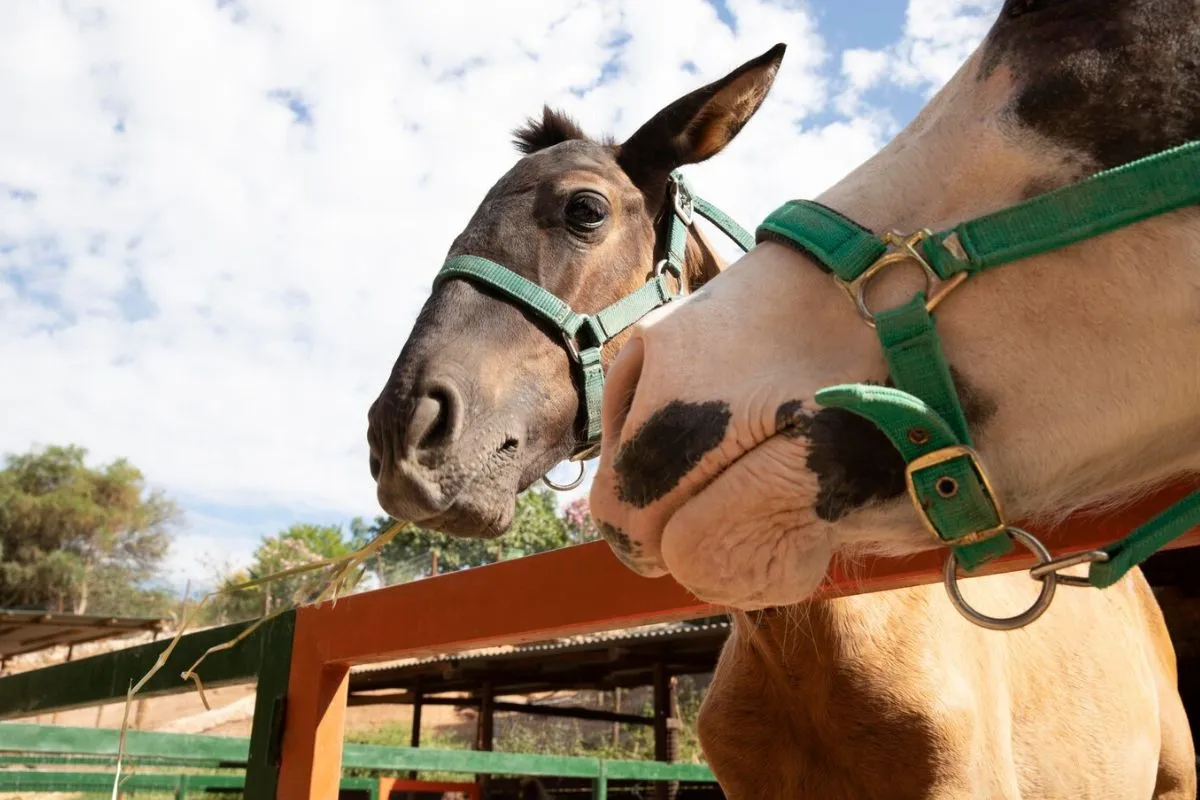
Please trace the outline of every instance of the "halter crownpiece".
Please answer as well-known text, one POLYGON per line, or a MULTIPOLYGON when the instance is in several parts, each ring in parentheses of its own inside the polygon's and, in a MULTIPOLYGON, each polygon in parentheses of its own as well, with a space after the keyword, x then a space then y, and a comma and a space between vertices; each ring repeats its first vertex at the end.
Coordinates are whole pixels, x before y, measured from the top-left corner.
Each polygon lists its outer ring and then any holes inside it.
POLYGON ((790 201, 769 215, 757 230, 756 241, 773 241, 794 248, 823 264, 849 295, 862 319, 876 330, 895 388, 854 383, 818 390, 815 399, 820 405, 846 409, 876 424, 905 461, 907 492, 924 526, 951 548, 945 581, 957 608, 972 621, 990 628, 1011 629, 1030 623, 1048 608, 1056 584, 1079 585, 1085 581, 1057 573, 1068 566, 1089 563, 1087 585, 1106 588, 1166 544, 1200 524, 1200 490, 1193 492, 1118 541, 1098 550, 1052 559, 1035 537, 1009 524, 972 442, 959 397, 944 356, 932 312, 956 287, 980 272, 1088 239, 1155 216, 1200 202, 1200 141, 1175 147, 940 232, 920 231, 908 237, 891 231, 879 237, 835 211, 809 200, 790 201), (969 572, 1011 550, 1014 537, 1033 552, 1039 562, 1030 573, 1044 583, 1041 595, 1030 609, 1015 617, 999 619, 980 614, 965 604, 956 587, 958 565, 969 572), (900 262, 916 263, 926 275, 926 286, 904 304, 875 312, 868 308, 864 295, 871 279, 900 262))
MULTIPOLYGON (((688 230, 693 225, 695 213, 705 217, 746 252, 754 245, 754 237, 718 208, 694 194, 683 175, 677 171, 670 174, 667 187, 671 220, 664 255, 655 265, 650 278, 645 285, 595 313, 578 313, 568 303, 541 286, 492 260, 472 255, 455 255, 445 262, 434 280, 434 289, 446 280, 457 278, 474 282, 498 291, 516 306, 546 320, 560 332, 565 349, 578 369, 586 424, 583 440, 575 447, 571 460, 580 461, 594 457, 599 451, 604 374, 600 353, 604 345, 655 309, 676 299, 680 294, 672 292, 667 282, 667 275, 673 276, 682 289, 688 230)), ((579 485, 583 476, 581 471, 579 479, 568 488, 579 485)))

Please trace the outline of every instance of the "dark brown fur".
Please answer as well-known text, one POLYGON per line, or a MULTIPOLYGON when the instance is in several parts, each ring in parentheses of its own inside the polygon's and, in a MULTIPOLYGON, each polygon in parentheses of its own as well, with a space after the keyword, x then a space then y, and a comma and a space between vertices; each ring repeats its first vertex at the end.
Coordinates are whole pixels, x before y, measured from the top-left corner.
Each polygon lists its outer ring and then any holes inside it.
POLYGON ((981 80, 1001 65, 1012 70, 1020 88, 1010 107, 1011 121, 1079 154, 1088 171, 1115 166, 1200 137, 1200 6, 1189 0, 1008 0, 984 43, 981 80))

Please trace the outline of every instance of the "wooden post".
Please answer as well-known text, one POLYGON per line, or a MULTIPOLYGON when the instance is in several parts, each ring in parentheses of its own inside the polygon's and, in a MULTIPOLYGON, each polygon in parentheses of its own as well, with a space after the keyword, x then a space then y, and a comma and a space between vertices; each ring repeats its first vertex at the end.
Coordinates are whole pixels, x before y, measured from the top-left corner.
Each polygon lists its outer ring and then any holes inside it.
MULTIPOLYGON (((619 722, 614 720, 612 730, 612 744, 615 752, 619 748, 621 731, 619 722)), ((614 692, 613 709, 614 713, 621 713, 621 687, 615 687, 614 692)))
MULTIPOLYGON (((489 680, 484 682, 480 699, 480 707, 477 725, 477 735, 476 750, 492 751, 494 743, 494 686, 489 680)), ((482 800, 487 800, 489 795, 489 775, 481 775, 477 777, 481 787, 482 800)))
MULTIPOLYGON (((674 678, 667 671, 663 663, 657 662, 654 669, 653 700, 654 698, 655 760, 662 762, 673 762, 677 756, 678 746, 676 728, 678 723, 674 689, 676 685, 674 678)), ((678 794, 678 782, 659 782, 655 783, 655 795, 658 800, 671 800, 678 794)))
MULTIPOLYGON (((423 700, 423 693, 419 686, 414 691, 410 744, 411 748, 416 748, 420 747, 423 700)), ((418 780, 418 773, 415 769, 409 772, 409 780, 418 780)))
POLYGON ((275 800, 333 800, 337 798, 340 784, 344 723, 348 692, 350 665, 344 662, 334 662, 329 659, 330 642, 319 624, 313 624, 321 613, 314 608, 306 607, 297 610, 287 690, 286 725, 282 740, 282 756, 275 800))

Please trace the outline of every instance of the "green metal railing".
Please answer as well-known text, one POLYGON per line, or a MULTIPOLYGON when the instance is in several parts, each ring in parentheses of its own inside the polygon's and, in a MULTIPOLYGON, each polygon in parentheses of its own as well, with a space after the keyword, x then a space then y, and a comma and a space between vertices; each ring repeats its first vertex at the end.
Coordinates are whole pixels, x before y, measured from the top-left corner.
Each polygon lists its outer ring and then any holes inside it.
MULTIPOLYGON (((233 648, 208 656, 199 671, 207 687, 256 682, 256 698, 251 738, 241 738, 128 731, 125 764, 150 766, 233 767, 245 770, 245 776, 224 776, 244 781, 244 796, 253 800, 274 800, 278 778, 281 734, 295 623, 294 610, 273 618, 233 648)), ((343 751, 343 768, 389 773, 415 771, 592 779, 595 798, 606 799, 610 780, 716 782, 708 768, 702 765, 474 751, 398 748, 346 744, 343 751)), ((130 686, 152 668, 169 642, 165 640, 0 678, 0 719, 92 706, 124 698, 130 686)), ((119 734, 114 730, 0 723, 0 763, 12 766, 19 764, 114 764, 119 734)), ((138 698, 194 691, 179 675, 211 647, 236 637, 249 623, 236 623, 183 636, 166 664, 144 687, 138 698)), ((182 776, 137 775, 137 779, 177 779, 182 776)), ((111 788, 111 775, 92 773, 108 780, 111 788)))
MULTIPOLYGON (((605 759, 581 756, 555 756, 468 750, 453 750, 346 744, 342 767, 391 774, 415 771, 592 779, 595 798, 607 798, 609 781, 683 781, 695 783, 716 783, 707 765, 605 759)), ((118 730, 0 723, 0 759, 9 764, 51 763, 48 759, 87 758, 93 766, 114 764, 119 740, 118 730)), ((128 731, 126 741, 126 764, 139 765, 210 767, 245 767, 249 762, 253 741, 237 737, 128 731)), ((241 776, 196 776, 187 776, 189 780, 212 779, 245 781, 241 776)), ((111 787, 111 773, 76 773, 88 776, 84 780, 103 779, 111 787)), ((185 777, 142 774, 131 777, 164 780, 185 777)), ((0 789, 6 785, 6 778, 7 773, 0 775, 0 789)), ((342 788, 359 788, 344 782, 358 779, 345 778, 342 788)), ((142 787, 127 783, 131 791, 142 787)))
MULTIPOLYGON (((126 775, 121 784, 122 793, 134 794, 151 792, 173 794, 177 800, 186 800, 190 796, 220 792, 244 792, 245 777, 241 775, 219 775, 152 773, 126 775)), ((112 789, 113 779, 110 774, 94 772, 0 771, 0 792, 95 792, 107 795, 112 789)), ((367 778, 342 778, 340 789, 347 791, 357 791, 370 800, 378 800, 378 782, 367 778)))
MULTIPOLYGON (((296 612, 290 611, 268 621, 234 648, 214 653, 205 660, 198 671, 207 687, 256 683, 256 702, 248 752, 240 757, 246 768, 246 797, 274 800, 277 785, 282 713, 286 696, 296 612)), ((131 685, 151 670, 170 641, 164 640, 0 678, 0 720, 44 712, 69 710, 124 699, 131 685)), ((194 691, 194 687, 181 679, 181 673, 192 665, 208 648, 231 640, 251 623, 237 623, 184 635, 166 663, 136 696, 142 698, 194 691)))

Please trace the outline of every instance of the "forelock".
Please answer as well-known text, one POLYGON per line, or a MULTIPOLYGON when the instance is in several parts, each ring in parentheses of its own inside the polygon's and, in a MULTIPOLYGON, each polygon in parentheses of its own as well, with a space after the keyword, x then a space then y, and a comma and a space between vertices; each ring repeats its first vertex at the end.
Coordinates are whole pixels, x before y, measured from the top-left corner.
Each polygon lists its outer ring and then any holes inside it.
POLYGON ((514 143, 519 151, 527 155, 569 140, 591 140, 571 118, 562 112, 547 107, 543 108, 542 119, 531 118, 522 126, 514 131, 514 143))

